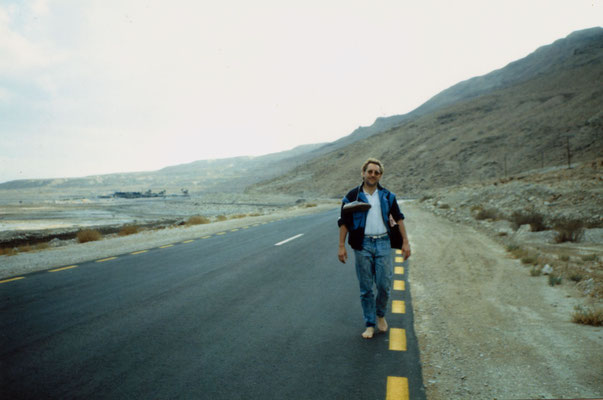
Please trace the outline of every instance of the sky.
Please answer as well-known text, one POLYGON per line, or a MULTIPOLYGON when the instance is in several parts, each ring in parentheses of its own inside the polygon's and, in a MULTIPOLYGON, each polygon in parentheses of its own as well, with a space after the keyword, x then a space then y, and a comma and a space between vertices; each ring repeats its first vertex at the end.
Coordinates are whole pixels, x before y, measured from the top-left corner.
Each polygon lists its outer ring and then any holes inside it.
POLYGON ((603 19, 603 0, 459 0, 453 1, 357 0, 222 0, 0 0, 0 182, 21 179, 54 178, 152 170, 193 161, 246 155, 255 156, 291 149, 298 145, 334 141, 351 133, 359 126, 370 126, 376 118, 408 113, 438 93, 458 82, 493 71, 577 30, 600 26, 603 19))

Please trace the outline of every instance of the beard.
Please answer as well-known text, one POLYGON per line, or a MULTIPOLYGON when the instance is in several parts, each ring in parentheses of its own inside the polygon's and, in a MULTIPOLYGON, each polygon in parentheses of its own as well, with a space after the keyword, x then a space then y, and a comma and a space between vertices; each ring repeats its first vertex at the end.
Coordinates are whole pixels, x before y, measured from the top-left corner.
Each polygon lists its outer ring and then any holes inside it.
POLYGON ((378 181, 373 179, 372 181, 370 178, 364 178, 363 181, 364 185, 371 187, 375 187, 378 185, 378 181))

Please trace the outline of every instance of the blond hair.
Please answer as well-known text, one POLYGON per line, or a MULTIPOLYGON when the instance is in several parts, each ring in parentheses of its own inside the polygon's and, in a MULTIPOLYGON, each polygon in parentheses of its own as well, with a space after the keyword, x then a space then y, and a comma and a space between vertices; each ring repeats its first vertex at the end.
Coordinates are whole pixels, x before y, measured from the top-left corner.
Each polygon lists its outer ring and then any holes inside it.
POLYGON ((382 163, 378 159, 372 158, 368 158, 363 164, 362 166, 361 173, 365 173, 368 166, 368 164, 374 164, 378 165, 382 176, 384 172, 384 168, 382 163))

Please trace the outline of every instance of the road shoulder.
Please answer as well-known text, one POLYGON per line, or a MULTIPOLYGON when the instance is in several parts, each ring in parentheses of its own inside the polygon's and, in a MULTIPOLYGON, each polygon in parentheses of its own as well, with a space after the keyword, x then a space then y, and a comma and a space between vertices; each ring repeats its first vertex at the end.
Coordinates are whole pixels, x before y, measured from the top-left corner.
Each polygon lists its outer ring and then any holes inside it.
POLYGON ((411 203, 405 203, 404 210, 413 252, 410 276, 416 330, 419 340, 424 379, 428 399, 471 398, 530 398, 597 397, 603 393, 603 386, 599 378, 603 370, 603 363, 598 356, 603 346, 603 329, 595 327, 575 324, 570 321, 571 310, 580 301, 568 293, 572 288, 560 286, 550 287, 544 277, 530 277, 529 270, 516 260, 509 258, 501 245, 470 227, 458 224, 432 214, 411 203))

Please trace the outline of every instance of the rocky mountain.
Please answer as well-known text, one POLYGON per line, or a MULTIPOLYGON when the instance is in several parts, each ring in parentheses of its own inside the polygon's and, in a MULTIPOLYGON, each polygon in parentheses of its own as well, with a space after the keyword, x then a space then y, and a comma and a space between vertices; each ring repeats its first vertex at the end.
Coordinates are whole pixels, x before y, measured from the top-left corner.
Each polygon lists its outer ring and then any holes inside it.
POLYGON ((381 159, 387 168, 382 183, 399 193, 409 195, 421 193, 427 189, 494 179, 524 173, 530 170, 567 165, 572 162, 593 160, 603 152, 603 29, 599 27, 576 32, 498 70, 460 83, 442 92, 411 113, 397 118, 398 124, 372 136, 333 150, 281 176, 254 186, 250 191, 256 190, 293 193, 306 196, 316 194, 338 197, 347 189, 360 181, 360 164, 369 156, 381 159))
POLYGON ((483 76, 475 77, 457 84, 441 92, 413 111, 410 115, 422 115, 450 105, 460 101, 478 97, 498 89, 502 89, 516 84, 559 71, 577 68, 596 61, 592 56, 600 50, 602 29, 598 27, 575 32, 563 39, 558 40, 551 44, 539 48, 525 58, 512 62, 503 68, 491 72, 483 76))

